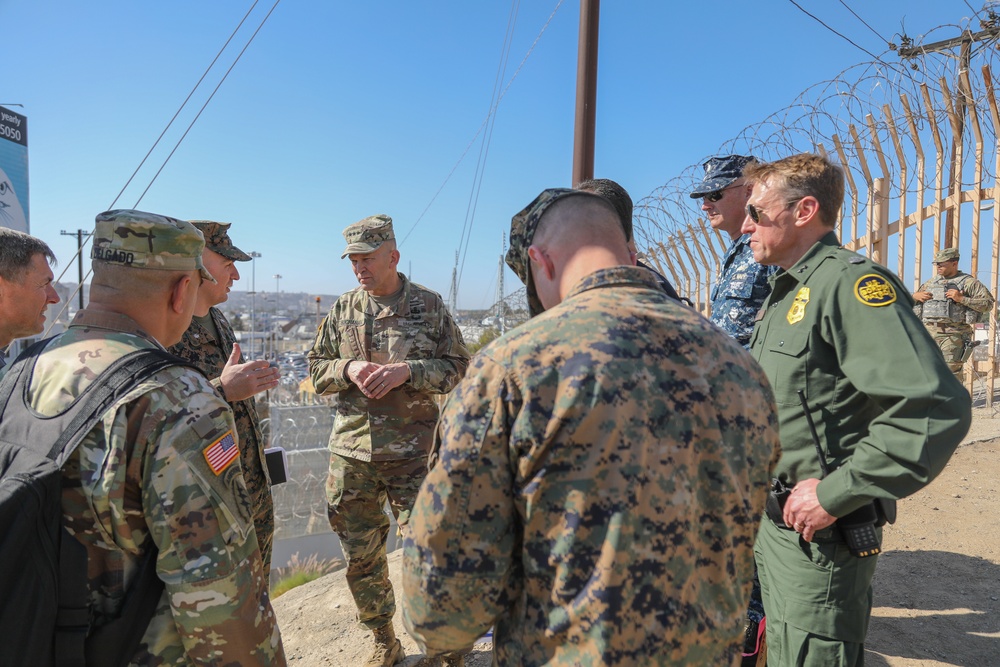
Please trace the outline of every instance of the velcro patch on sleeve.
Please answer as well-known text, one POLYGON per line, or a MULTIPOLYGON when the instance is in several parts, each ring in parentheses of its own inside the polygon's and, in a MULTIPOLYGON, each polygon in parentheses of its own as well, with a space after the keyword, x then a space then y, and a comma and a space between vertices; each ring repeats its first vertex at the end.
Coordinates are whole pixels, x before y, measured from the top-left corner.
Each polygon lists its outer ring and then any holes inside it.
POLYGON ((203 454, 211 470, 217 476, 221 474, 230 464, 238 458, 239 454, 239 450, 232 431, 228 432, 203 450, 203 454))
POLYGON ((865 274, 855 284, 854 294, 859 301, 867 306, 878 307, 885 306, 895 302, 897 298, 896 290, 884 277, 877 274, 865 274))

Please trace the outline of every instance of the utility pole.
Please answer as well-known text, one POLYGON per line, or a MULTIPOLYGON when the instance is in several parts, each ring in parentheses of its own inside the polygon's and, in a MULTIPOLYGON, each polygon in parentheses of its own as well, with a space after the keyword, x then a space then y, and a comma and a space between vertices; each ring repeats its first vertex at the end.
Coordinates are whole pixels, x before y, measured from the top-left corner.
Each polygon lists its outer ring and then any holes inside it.
MULTIPOLYGON (((1000 33, 1000 17, 991 10, 987 9, 988 19, 981 22, 982 31, 974 33, 967 29, 960 36, 924 45, 912 46, 909 38, 903 37, 903 45, 898 50, 899 56, 904 59, 913 59, 929 53, 945 53, 959 46, 959 63, 957 75, 956 96, 957 128, 952 140, 950 155, 950 172, 949 197, 954 195, 959 185, 961 165, 957 163, 958 146, 963 141, 966 111, 971 99, 971 91, 967 90, 962 77, 963 73, 968 72, 970 65, 972 44, 995 39, 1000 33)), ((950 207, 946 212, 944 236, 945 247, 957 246, 954 229, 955 210, 950 207)))
POLYGON ((594 151, 596 116, 598 45, 600 0, 581 0, 575 120, 574 149, 571 186, 575 186, 581 182, 593 178, 594 166, 594 151))
POLYGON ((84 230, 79 229, 75 232, 68 232, 63 230, 59 231, 61 235, 76 236, 78 243, 78 251, 77 255, 78 265, 78 286, 77 290, 78 296, 78 307, 81 311, 84 307, 83 274, 83 259, 82 252, 84 235, 90 235, 84 230))
POLYGON ((251 330, 249 359, 254 361, 255 341, 256 330, 255 309, 256 290, 255 287, 255 259, 262 257, 261 253, 252 250, 249 254, 251 255, 252 274, 251 299, 251 330))
POLYGON ((455 256, 455 264, 453 268, 448 304, 450 314, 454 317, 457 310, 458 268, 459 254, 456 249, 455 256))

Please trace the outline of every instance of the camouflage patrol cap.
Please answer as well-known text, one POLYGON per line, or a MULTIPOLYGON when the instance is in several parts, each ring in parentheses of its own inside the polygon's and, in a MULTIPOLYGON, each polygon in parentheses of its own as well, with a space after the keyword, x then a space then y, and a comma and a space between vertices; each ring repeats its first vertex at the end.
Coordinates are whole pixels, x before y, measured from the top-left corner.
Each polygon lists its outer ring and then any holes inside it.
POLYGON ((394 235, 391 216, 383 214, 377 214, 363 219, 345 228, 343 232, 344 237, 348 244, 341 257, 345 258, 350 254, 366 254, 376 251, 385 241, 394 240, 394 235))
POLYGON ((690 198, 700 198, 706 195, 723 189, 742 177, 744 168, 747 164, 758 161, 754 156, 729 155, 727 156, 711 158, 703 164, 705 172, 702 183, 697 186, 694 191, 690 193, 690 198))
POLYGON ((228 234, 231 223, 225 223, 203 220, 191 220, 191 224, 201 231, 205 239, 205 247, 230 260, 237 261, 251 261, 251 256, 234 246, 228 234))
POLYGON ((506 263, 525 285, 529 311, 532 316, 542 313, 545 309, 537 295, 530 269, 528 250, 532 244, 534 236, 542 217, 548 208, 557 201, 569 196, 579 196, 593 198, 611 206, 604 198, 597 194, 588 191, 565 188, 554 188, 545 190, 528 205, 512 218, 510 233, 510 247, 505 258, 506 263))
POLYGON ((186 271, 198 269, 205 280, 215 284, 215 280, 202 263, 202 253, 205 245, 202 233, 188 222, 161 215, 134 210, 117 209, 98 214, 96 218, 91 259, 112 264, 117 264, 133 268, 174 271, 186 271))
POLYGON ((959 250, 956 248, 946 248, 937 252, 934 256, 933 263, 936 264, 959 259, 959 250))

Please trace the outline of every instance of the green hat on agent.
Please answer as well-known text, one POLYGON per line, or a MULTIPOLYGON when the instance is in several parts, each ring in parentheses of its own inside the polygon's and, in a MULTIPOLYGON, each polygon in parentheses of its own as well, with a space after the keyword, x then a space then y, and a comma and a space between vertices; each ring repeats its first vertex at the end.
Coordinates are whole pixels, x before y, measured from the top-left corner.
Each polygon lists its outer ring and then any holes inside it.
POLYGON ((205 244, 203 234, 190 223, 182 220, 143 211, 117 209, 97 214, 90 259, 140 269, 175 271, 199 270, 205 280, 215 283, 215 280, 202 264, 202 254, 205 244))
POLYGON ((395 239, 391 217, 384 214, 377 214, 363 219, 351 225, 344 229, 343 235, 348 244, 341 257, 345 258, 350 254, 367 254, 376 251, 384 242, 395 239))
POLYGON ((249 261, 253 258, 233 244, 228 234, 231 223, 225 223, 203 220, 190 220, 191 224, 203 233, 206 248, 232 261, 249 261))
POLYGON ((936 264, 959 259, 959 252, 957 248, 946 248, 937 252, 934 256, 933 263, 936 264))
POLYGON ((548 208, 557 201, 569 196, 577 196, 590 197, 606 203, 604 198, 592 192, 565 188, 554 188, 545 190, 523 209, 512 218, 509 237, 510 247, 505 258, 506 263, 525 285, 528 305, 531 316, 541 314, 545 309, 537 295, 530 269, 528 250, 532 244, 534 236, 542 217, 548 208))

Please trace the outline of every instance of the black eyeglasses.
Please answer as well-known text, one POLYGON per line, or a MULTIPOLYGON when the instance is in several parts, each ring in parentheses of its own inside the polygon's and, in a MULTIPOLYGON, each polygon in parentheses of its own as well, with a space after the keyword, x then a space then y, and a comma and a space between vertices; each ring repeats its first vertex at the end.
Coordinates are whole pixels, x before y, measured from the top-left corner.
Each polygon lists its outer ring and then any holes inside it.
POLYGON ((724 192, 729 189, 737 188, 738 187, 742 187, 742 184, 738 184, 736 185, 732 185, 722 189, 708 193, 702 197, 706 201, 712 203, 718 202, 720 200, 724 197, 724 192))
MULTIPOLYGON (((747 214, 756 225, 760 222, 760 214, 765 209, 759 208, 752 204, 748 204, 745 209, 747 214)), ((799 198, 787 202, 782 210, 785 210, 803 199, 799 198)))

